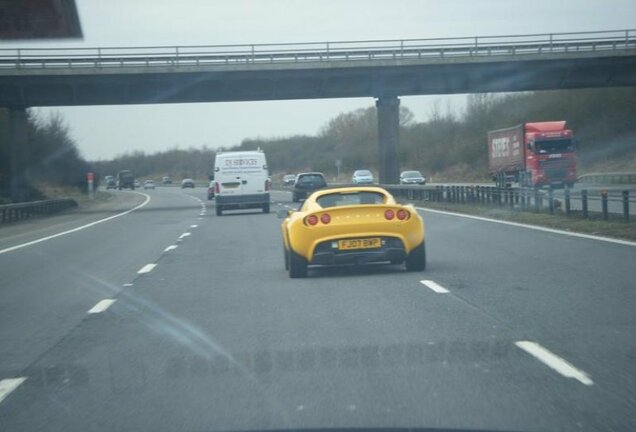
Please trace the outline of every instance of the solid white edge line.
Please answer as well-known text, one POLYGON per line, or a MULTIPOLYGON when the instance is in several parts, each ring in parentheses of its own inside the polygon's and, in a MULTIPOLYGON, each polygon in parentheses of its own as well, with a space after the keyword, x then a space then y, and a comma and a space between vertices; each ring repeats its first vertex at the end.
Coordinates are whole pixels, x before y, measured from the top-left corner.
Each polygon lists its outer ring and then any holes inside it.
POLYGON ((174 250, 179 246, 177 245, 171 245, 167 247, 164 250, 164 252, 168 252, 174 250))
POLYGON ((28 378, 24 377, 14 378, 4 379, 0 380, 0 403, 12 392, 24 382, 28 378))
POLYGON ((500 220, 477 216, 439 210, 429 209, 428 208, 416 207, 416 209, 421 211, 441 214, 489 222, 524 228, 540 231, 557 234, 593 240, 601 241, 628 246, 636 247, 636 242, 586 234, 572 232, 556 229, 514 222, 500 220))
POLYGON ((442 294, 449 293, 450 291, 433 281, 429 280, 421 280, 420 283, 426 286, 435 292, 438 293, 442 294))
POLYGON ((140 269, 140 270, 136 273, 141 274, 147 273, 153 270, 156 265, 157 264, 152 263, 151 264, 147 264, 140 269))
POLYGON ((68 230, 52 235, 28 242, 0 250, 0 254, 6 253, 39 243, 58 237, 82 230, 96 225, 105 222, 128 214, 147 205, 151 198, 149 195, 139 192, 131 192, 136 193, 146 197, 145 201, 139 205, 131 209, 121 213, 78 227, 68 230))
POLYGON ((583 371, 578 369, 562 358, 554 354, 536 342, 526 341, 516 341, 515 345, 528 353, 555 371, 567 378, 572 378, 577 380, 583 384, 589 386, 593 385, 593 381, 589 378, 588 374, 583 371))
POLYGON ((90 309, 87 313, 92 314, 100 313, 103 312, 109 308, 116 300, 117 299, 104 299, 97 303, 94 307, 90 309))
POLYGON ((178 237, 181 239, 191 235, 191 233, 190 232, 186 232, 182 234, 178 237))

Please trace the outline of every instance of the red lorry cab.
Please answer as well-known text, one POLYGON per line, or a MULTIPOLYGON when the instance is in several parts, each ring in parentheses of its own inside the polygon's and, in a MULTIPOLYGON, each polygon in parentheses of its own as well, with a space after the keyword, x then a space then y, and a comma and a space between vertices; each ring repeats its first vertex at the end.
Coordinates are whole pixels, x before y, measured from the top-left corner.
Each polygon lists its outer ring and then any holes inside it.
POLYGON ((488 132, 488 153, 490 174, 501 188, 515 180, 522 186, 540 187, 545 186, 572 186, 576 180, 576 158, 573 132, 567 126, 565 121, 548 121, 542 122, 526 123, 513 127, 488 132))

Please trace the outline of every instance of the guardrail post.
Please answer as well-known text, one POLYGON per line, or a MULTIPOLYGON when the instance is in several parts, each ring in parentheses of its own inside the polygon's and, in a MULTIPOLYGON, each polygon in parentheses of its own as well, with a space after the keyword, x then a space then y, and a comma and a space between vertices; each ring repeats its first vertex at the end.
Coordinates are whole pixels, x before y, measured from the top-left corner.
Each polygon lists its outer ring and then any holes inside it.
POLYGON ((625 222, 629 222, 629 191, 625 189, 622 193, 623 214, 623 217, 625 222))
POLYGON ((569 187, 566 186, 564 192, 565 208, 565 212, 566 216, 569 216, 571 212, 571 206, 570 191, 569 187))
POLYGON ((551 186, 548 193, 549 199, 548 207, 549 209, 549 214, 554 215, 554 192, 551 186))
POLYGON ((540 206, 539 202, 540 196, 539 191, 538 189, 534 189, 534 209, 537 214, 540 210, 540 206))
POLYGON ((602 212, 602 214, 603 220, 608 220, 608 192, 605 190, 601 192, 602 212))
POLYGON ((508 189, 509 199, 509 205, 510 209, 513 209, 514 207, 515 202, 514 201, 514 190, 511 188, 508 189))
POLYGON ((448 203, 452 202, 451 189, 451 187, 450 186, 446 186, 446 198, 448 203))
POLYGON ((588 208, 588 191, 584 189, 584 190, 581 191, 582 209, 582 214, 584 218, 588 218, 589 217, 588 208))
POLYGON ((462 204, 466 202, 466 190, 465 186, 460 186, 460 201, 462 204))

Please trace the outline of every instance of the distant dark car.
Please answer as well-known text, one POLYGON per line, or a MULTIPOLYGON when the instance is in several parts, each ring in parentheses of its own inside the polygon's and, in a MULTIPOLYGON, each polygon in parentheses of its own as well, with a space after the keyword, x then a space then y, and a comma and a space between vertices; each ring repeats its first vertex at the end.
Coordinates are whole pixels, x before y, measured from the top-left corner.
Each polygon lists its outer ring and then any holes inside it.
POLYGON ((181 183, 181 188, 195 188, 195 184, 193 180, 188 178, 184 179, 183 179, 181 183))
POLYGON ((135 182, 135 178, 133 172, 129 170, 123 170, 117 173, 117 187, 120 191, 124 188, 129 188, 134 190, 136 185, 135 182))
POLYGON ((115 179, 113 178, 111 178, 106 180, 106 189, 117 189, 117 183, 115 179))
POLYGON ((210 200, 214 199, 215 195, 215 181, 210 181, 207 193, 207 197, 209 201, 210 200))
POLYGON ((323 174, 319 172, 312 172, 308 173, 299 173, 296 177, 292 193, 293 202, 297 202, 305 198, 315 191, 326 187, 327 184, 323 174))
POLYGON ((283 186, 287 186, 290 187, 294 185, 296 177, 297 176, 293 174, 289 174, 284 176, 282 181, 283 185, 283 186))
POLYGON ((165 176, 163 177, 162 178, 162 183, 165 184, 172 184, 172 180, 169 176, 165 176))
POLYGON ((400 174, 400 184, 415 184, 424 185, 426 182, 426 178, 418 171, 412 170, 414 171, 405 171, 400 174))

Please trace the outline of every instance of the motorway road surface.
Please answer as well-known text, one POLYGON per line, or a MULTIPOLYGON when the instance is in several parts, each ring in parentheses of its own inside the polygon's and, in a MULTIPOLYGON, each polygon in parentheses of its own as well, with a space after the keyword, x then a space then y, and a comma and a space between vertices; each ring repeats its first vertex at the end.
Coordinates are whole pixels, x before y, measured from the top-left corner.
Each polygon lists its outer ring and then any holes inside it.
MULTIPOLYGON (((428 267, 424 273, 406 273, 400 265, 312 269, 309 279, 291 280, 284 271, 278 218, 257 211, 214 216, 214 202, 205 200, 205 190, 159 189, 142 193, 116 192, 108 207, 0 228, 0 431, 201 431, 355 427, 419 427, 459 429, 592 431, 636 429, 636 244, 620 244, 426 211, 428 267), (28 243, 141 206, 135 211, 40 242, 28 243)), ((291 205, 288 192, 273 193, 274 210, 291 205)))

